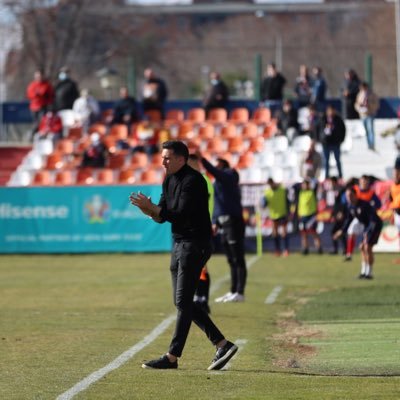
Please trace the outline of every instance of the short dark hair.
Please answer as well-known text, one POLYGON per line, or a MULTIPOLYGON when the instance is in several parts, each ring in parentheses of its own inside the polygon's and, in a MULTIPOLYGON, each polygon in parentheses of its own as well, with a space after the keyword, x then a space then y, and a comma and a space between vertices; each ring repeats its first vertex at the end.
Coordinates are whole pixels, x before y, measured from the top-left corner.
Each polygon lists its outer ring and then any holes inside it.
POLYGON ((230 164, 229 163, 226 159, 222 158, 217 158, 217 162, 218 162, 222 165, 224 169, 228 169, 230 168, 230 164))
POLYGON ((165 149, 171 150, 173 151, 175 155, 182 156, 186 159, 184 160, 187 161, 189 157, 189 152, 188 148, 184 142, 178 141, 173 140, 171 141, 167 141, 162 144, 162 148, 165 149))

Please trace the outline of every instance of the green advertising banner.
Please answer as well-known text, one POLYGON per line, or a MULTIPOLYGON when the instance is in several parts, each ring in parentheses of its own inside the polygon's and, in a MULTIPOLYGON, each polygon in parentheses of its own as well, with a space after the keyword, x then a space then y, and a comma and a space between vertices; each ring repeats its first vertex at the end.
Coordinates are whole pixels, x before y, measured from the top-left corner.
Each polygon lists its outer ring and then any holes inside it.
POLYGON ((132 191, 140 191, 151 197, 154 202, 158 202, 161 192, 161 186, 96 186, 78 187, 48 187, 0 188, 0 253, 75 253, 98 252, 150 252, 169 251, 171 247, 170 223, 159 225, 143 214, 129 202, 129 196, 132 191))

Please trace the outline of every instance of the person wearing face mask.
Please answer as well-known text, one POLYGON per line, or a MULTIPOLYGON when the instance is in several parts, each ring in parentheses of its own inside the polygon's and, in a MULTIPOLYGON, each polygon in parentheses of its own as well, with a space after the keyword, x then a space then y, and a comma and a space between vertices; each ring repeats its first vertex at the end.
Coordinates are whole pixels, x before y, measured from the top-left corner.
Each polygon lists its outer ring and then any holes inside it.
POLYGON ((207 114, 211 109, 218 108, 225 108, 229 98, 229 93, 228 88, 221 78, 219 72, 210 72, 210 84, 209 89, 203 101, 203 107, 207 114))
POLYGON ((74 102, 79 96, 79 91, 76 82, 72 80, 69 76, 69 70, 66 66, 60 69, 58 77, 58 81, 55 88, 55 107, 57 111, 68 109, 72 109, 74 102))

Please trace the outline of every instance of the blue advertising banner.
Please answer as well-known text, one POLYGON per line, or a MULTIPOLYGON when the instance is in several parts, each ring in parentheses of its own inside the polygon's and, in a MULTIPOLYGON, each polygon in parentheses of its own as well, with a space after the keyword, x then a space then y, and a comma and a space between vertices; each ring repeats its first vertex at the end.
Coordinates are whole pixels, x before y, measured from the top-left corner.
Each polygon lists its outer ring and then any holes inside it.
POLYGON ((56 187, 0 188, 0 253, 75 253, 98 252, 148 252, 169 251, 171 247, 170 223, 158 224, 148 218, 129 202, 129 196, 132 191, 142 191, 157 203, 161 193, 161 186, 100 186, 76 187, 56 187))

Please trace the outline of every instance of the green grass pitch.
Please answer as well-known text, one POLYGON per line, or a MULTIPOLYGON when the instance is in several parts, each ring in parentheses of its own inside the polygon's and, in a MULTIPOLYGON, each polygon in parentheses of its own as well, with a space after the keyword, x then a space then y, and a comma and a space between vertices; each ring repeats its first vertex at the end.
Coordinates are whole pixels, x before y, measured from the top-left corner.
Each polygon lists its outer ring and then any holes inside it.
MULTIPOLYGON (((252 260, 244 303, 228 304, 210 303, 213 319, 229 339, 240 343, 240 351, 231 361, 227 370, 212 372, 206 371, 215 351, 197 327, 192 327, 178 370, 168 371, 142 370, 141 365, 144 360, 158 357, 167 350, 174 324, 125 363, 78 393, 73 399, 275 399, 347 399, 400 399, 400 266, 394 262, 395 254, 376 254, 375 280, 363 281, 356 279, 359 269, 359 254, 348 264, 337 256, 321 255, 300 256, 296 254, 281 259, 265 253, 261 258, 249 255, 252 260), (266 304, 265 300, 277 286, 283 287, 273 304, 266 304)), ((0 399, 54 399, 94 372, 104 367, 144 338, 165 319, 174 314, 168 265, 169 254, 104 254, 100 255, 28 255, 0 256, 0 399)), ((214 298, 229 290, 228 264, 222 255, 215 255, 209 263, 214 298)))

